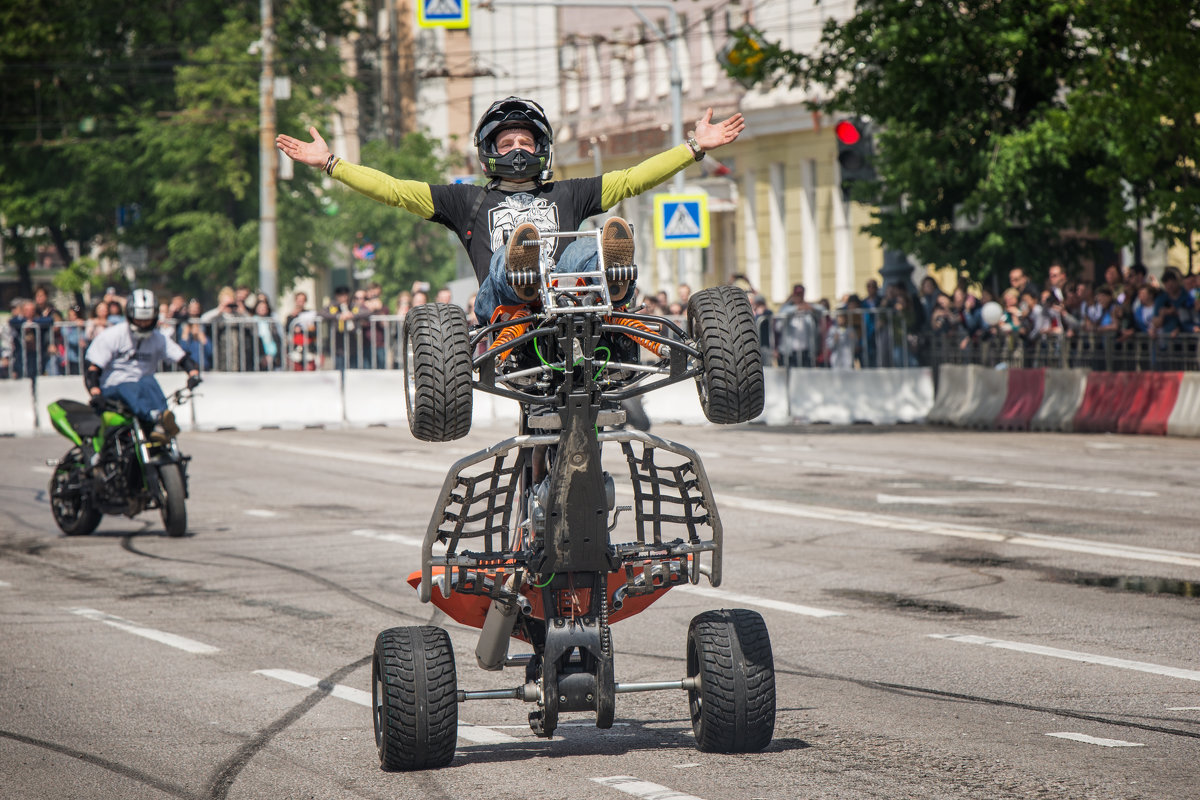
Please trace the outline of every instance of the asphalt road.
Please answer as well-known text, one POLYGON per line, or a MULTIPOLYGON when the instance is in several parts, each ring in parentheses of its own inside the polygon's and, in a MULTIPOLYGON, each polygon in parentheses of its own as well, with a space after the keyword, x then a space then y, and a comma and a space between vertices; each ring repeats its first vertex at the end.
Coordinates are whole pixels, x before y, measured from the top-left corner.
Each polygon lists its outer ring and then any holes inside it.
POLYGON ((462 689, 504 688, 522 682, 517 672, 483 673, 474 666, 475 632, 449 621, 406 583, 446 468, 453 460, 512 433, 506 429, 481 430, 452 445, 426 445, 397 428, 184 434, 192 460, 189 537, 165 538, 157 514, 106 519, 92 537, 63 538, 49 516, 46 460, 67 450, 59 436, 0 441, 0 798, 456 798, 475 797, 746 800, 766 798, 1195 798, 1200 757, 1200 548, 1195 441, 1141 437, 960 432, 929 428, 658 428, 653 433, 693 446, 704 458, 725 527, 724 582, 718 590, 674 589, 644 613, 614 626, 618 682, 683 678, 687 625, 696 613, 717 607, 752 607, 766 618, 774 652, 779 703, 774 742, 762 753, 733 756, 697 752, 682 691, 618 695, 615 727, 598 731, 584 715, 566 715, 554 740, 536 739, 525 722, 529 706, 513 700, 462 703, 459 745, 452 767, 416 774, 384 773, 378 766, 369 707, 371 647, 379 630, 434 623, 450 630, 462 689))

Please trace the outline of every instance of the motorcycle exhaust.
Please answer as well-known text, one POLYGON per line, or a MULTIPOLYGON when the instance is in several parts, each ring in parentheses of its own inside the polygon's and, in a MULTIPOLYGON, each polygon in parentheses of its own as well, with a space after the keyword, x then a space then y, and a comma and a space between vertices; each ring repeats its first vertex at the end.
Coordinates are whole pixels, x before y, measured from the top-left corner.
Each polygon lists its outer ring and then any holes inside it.
MULTIPOLYGON (((489 671, 499 671, 505 666, 510 638, 519 614, 523 611, 529 612, 529 603, 526 597, 519 596, 509 600, 492 600, 477 642, 476 653, 477 664, 482 669, 489 671)), ((507 590, 513 591, 514 579, 511 575, 504 585, 507 590)))

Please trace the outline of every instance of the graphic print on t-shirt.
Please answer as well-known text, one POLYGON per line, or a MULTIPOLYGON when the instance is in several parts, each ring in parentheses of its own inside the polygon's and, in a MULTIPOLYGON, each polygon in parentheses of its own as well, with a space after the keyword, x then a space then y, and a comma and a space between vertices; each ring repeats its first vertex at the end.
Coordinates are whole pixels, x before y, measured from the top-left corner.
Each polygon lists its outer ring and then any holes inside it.
MULTIPOLYGON (((502 251, 508 237, 520 223, 532 222, 542 234, 555 233, 560 232, 558 208, 556 204, 524 192, 521 192, 504 198, 498 205, 489 212, 489 228, 492 252, 502 251)), ((540 259, 552 268, 554 262, 553 257, 555 246, 551 244, 540 249, 540 259)))

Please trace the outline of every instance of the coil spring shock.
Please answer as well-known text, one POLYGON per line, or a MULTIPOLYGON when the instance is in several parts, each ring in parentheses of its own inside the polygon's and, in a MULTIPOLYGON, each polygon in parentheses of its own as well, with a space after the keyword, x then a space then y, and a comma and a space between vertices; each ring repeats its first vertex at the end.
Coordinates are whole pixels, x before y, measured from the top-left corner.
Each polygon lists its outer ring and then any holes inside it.
MULTIPOLYGON (((639 320, 627 318, 621 318, 605 317, 605 323, 614 324, 636 329, 649 333, 654 333, 647 325, 639 320)), ((641 346, 657 356, 661 355, 662 346, 660 343, 637 336, 631 333, 626 334, 641 346)))

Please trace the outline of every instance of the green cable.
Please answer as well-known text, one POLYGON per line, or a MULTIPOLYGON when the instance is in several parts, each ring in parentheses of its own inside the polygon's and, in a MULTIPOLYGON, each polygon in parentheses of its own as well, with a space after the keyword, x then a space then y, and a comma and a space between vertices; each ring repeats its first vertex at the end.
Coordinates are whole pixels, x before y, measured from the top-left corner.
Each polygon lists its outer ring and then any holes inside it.
POLYGON ((552 582, 556 575, 556 573, 552 573, 550 577, 543 583, 539 584, 535 583, 530 584, 536 588, 543 588, 547 586, 552 582))
POLYGON ((538 344, 538 337, 534 337, 533 342, 536 355, 544 365, 553 370, 564 371, 564 367, 558 367, 549 363, 541 354, 538 344))

